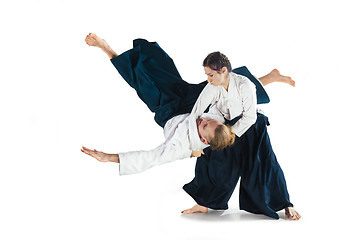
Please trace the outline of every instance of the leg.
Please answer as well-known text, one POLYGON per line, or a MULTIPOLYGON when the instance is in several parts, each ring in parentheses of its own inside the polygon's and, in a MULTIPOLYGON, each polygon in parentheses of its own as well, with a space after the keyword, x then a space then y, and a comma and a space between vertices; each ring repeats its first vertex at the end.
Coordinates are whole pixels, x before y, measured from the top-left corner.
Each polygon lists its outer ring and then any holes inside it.
POLYGON ((111 62, 123 78, 131 87, 135 89, 141 100, 147 105, 150 110, 155 113, 155 121, 162 127, 165 125, 166 121, 176 115, 186 113, 191 111, 190 107, 184 108, 190 104, 186 101, 189 91, 189 84, 183 80, 177 70, 175 65, 172 60, 164 50, 155 42, 149 42, 144 39, 135 39, 133 42, 133 48, 126 51, 119 55, 114 51, 111 48, 105 41, 94 34, 90 33, 85 40, 88 45, 97 47, 103 50, 108 56, 111 62))
POLYGON ((276 212, 284 209, 287 216, 292 220, 298 220, 301 216, 292 208, 293 206, 289 199, 289 195, 287 189, 285 177, 272 148, 269 136, 267 132, 267 126, 268 122, 267 117, 259 113, 256 123, 243 135, 245 140, 249 146, 245 148, 251 150, 244 152, 242 156, 244 160, 242 171, 240 189, 240 195, 239 200, 241 209, 254 213, 261 213, 273 218, 278 219, 279 217, 276 212))
POLYGON ((259 79, 264 86, 265 86, 271 83, 275 82, 279 82, 286 83, 294 87, 295 87, 295 81, 290 77, 281 75, 278 69, 273 69, 270 73, 264 76, 259 78, 259 79))
POLYGON ((103 50, 108 56, 111 59, 119 55, 111 49, 111 48, 104 39, 99 38, 96 34, 92 33, 91 33, 89 34, 88 34, 85 40, 88 45, 90 46, 94 46, 99 48, 103 50))
POLYGON ((163 128, 166 121, 176 115, 186 113, 192 111, 185 111, 184 106, 186 102, 189 86, 187 82, 182 79, 173 61, 163 49, 155 42, 149 42, 144 39, 134 39, 132 48, 111 59, 111 62, 123 78, 131 87, 135 89, 140 99, 146 104, 150 111, 155 112, 155 121, 163 128))
POLYGON ((196 163, 194 179, 189 183, 184 185, 183 189, 194 199, 197 204, 192 208, 186 210, 182 213, 187 214, 197 212, 206 212, 208 208, 216 210, 224 210, 228 209, 228 202, 238 182, 240 174, 241 162, 238 158, 238 154, 237 150, 242 149, 242 141, 237 137, 233 146, 228 147, 221 151, 212 150, 209 148, 204 149, 205 154, 198 158, 196 163))

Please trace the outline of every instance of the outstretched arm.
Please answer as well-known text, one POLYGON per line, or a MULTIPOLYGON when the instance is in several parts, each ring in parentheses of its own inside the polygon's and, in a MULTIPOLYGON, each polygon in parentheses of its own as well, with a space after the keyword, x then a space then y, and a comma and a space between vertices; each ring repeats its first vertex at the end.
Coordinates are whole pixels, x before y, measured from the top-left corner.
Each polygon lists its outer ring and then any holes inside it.
POLYGON ((152 150, 144 151, 134 151, 116 154, 110 154, 95 150, 96 149, 92 150, 85 147, 82 147, 81 151, 86 154, 96 159, 101 162, 111 162, 120 163, 120 175, 125 175, 139 173, 144 171, 152 167, 160 165, 177 160, 187 158, 191 156, 191 151, 187 149, 183 149, 181 146, 181 143, 176 144, 170 143, 165 143, 152 150))
POLYGON ((184 149, 181 142, 166 142, 155 148, 151 150, 143 151, 130 151, 132 152, 119 153, 120 169, 120 175, 125 175, 139 173, 156 166, 182 159, 191 157, 191 152, 188 147, 184 149))

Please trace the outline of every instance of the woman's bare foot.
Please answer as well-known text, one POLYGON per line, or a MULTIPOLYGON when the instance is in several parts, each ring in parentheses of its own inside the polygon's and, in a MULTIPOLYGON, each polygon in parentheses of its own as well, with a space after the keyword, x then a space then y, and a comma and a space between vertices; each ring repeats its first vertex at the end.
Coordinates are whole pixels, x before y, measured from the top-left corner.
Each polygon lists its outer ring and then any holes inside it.
POLYGON ((298 220, 302 217, 301 216, 295 209, 291 207, 287 207, 286 209, 285 207, 285 213, 287 217, 291 220, 298 220))
POLYGON ((86 36, 85 41, 89 46, 94 46, 99 48, 103 50, 109 57, 111 59, 119 55, 111 49, 111 48, 104 39, 99 38, 96 34, 92 33, 90 33, 86 36))
POLYGON ((290 77, 281 75, 278 69, 273 69, 270 73, 258 79, 262 82, 262 83, 264 86, 271 83, 275 82, 279 82, 286 83, 294 87, 295 87, 295 81, 290 77))
POLYGON ((208 212, 208 208, 206 207, 204 207, 200 205, 196 204, 196 205, 189 209, 185 209, 187 210, 182 211, 182 214, 200 213, 204 213, 208 212))

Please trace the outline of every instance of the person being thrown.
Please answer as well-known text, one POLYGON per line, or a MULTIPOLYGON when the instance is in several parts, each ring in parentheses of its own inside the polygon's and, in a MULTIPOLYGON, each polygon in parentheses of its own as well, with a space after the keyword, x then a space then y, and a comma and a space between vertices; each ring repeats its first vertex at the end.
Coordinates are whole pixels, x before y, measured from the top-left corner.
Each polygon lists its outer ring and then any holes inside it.
MULTIPOLYGON (((123 63, 128 60, 127 56, 137 54, 143 58, 149 51, 160 50, 155 44, 147 44, 142 40, 135 40, 134 44, 134 48, 120 55, 116 54, 103 39, 98 38, 95 34, 91 34, 86 37, 86 44, 97 47, 103 50, 109 57, 116 68, 124 78, 136 91, 139 96, 147 105, 151 111, 155 113, 155 120, 164 130, 165 142, 152 150, 123 152, 118 154, 110 154, 85 147, 80 148, 82 152, 91 156, 101 162, 111 162, 120 163, 120 175, 124 175, 138 173, 146 170, 152 167, 177 160, 192 157, 198 157, 203 153, 202 149, 209 146, 213 149, 222 149, 234 143, 235 135, 231 128, 223 124, 224 120, 221 116, 205 114, 195 119, 194 115, 190 114, 191 106, 187 102, 194 101, 189 93, 189 84, 184 81, 174 72, 172 77, 167 75, 163 76, 149 77, 146 67, 138 63, 138 72, 134 74, 126 69, 127 65, 123 63), (182 91, 172 90, 175 86, 182 91), (140 47, 142 52, 138 51, 140 47)), ((154 59, 160 62, 164 59, 154 59)))

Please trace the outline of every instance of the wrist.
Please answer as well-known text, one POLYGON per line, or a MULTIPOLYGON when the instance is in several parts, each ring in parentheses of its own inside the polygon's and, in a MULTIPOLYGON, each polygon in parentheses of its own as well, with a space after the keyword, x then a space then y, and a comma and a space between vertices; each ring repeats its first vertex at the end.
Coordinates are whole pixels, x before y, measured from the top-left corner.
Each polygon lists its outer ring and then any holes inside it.
POLYGON ((110 154, 110 161, 115 163, 119 163, 119 155, 117 154, 110 154))

